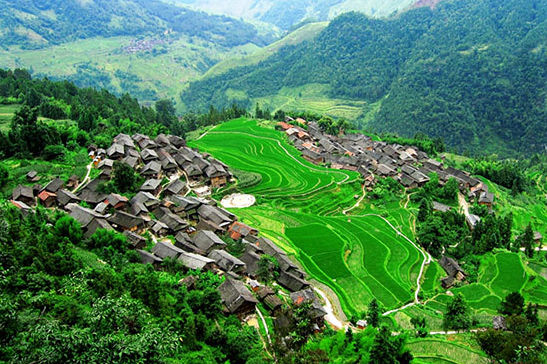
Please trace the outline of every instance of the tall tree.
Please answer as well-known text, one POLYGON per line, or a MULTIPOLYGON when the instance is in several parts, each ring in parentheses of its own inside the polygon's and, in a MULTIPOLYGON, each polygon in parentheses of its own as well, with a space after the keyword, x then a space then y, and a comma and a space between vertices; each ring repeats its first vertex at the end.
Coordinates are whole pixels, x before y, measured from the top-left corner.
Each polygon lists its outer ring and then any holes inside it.
POLYGON ((378 303, 376 299, 374 298, 370 303, 368 307, 367 316, 367 318, 368 324, 374 327, 378 327, 379 323, 380 315, 380 311, 378 303))
POLYGON ((469 315, 469 310, 468 305, 463 296, 459 293, 453 297, 452 301, 448 303, 446 312, 443 317, 443 328, 446 330, 464 330, 468 329, 471 325, 471 319, 469 315))
POLYGON ((499 312, 506 315, 521 315, 524 310, 524 298, 520 293, 516 292, 512 292, 506 296, 502 302, 501 301, 499 312))

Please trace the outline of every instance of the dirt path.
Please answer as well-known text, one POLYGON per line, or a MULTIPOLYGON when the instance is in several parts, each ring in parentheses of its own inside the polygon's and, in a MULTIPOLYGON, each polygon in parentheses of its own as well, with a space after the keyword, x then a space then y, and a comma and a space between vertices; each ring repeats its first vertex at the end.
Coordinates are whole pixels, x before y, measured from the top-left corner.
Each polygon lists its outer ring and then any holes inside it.
POLYGON ((196 139, 195 140, 197 141, 201 139, 206 136, 209 132, 216 128, 219 125, 216 125, 214 126, 210 129, 201 135, 196 139))
POLYGON ((348 212, 358 207, 364 199, 366 195, 365 185, 363 183, 362 188, 362 195, 358 200, 355 205, 347 209, 342 211, 342 214, 346 215, 348 212))
POLYGON ((93 160, 87 167, 87 171, 86 175, 82 181, 77 187, 72 190, 72 194, 73 193, 77 192, 80 188, 84 187, 89 181, 90 173, 93 166, 93 160))
POLYGON ((325 317, 325 321, 327 321, 334 328, 338 330, 345 329, 350 325, 346 321, 344 324, 340 319, 336 317, 331 301, 325 292, 316 286, 314 286, 314 289, 321 297, 324 300, 325 304, 322 308, 328 313, 325 317))
POLYGON ((463 212, 467 219, 469 216, 469 205, 465 199, 465 198, 461 192, 458 192, 458 202, 460 207, 462 208, 463 212))
POLYGON ((268 327, 265 319, 263 315, 259 309, 257 307, 256 310, 258 316, 261 320, 265 329, 265 330, 269 344, 272 345, 271 337, 270 336, 268 327))

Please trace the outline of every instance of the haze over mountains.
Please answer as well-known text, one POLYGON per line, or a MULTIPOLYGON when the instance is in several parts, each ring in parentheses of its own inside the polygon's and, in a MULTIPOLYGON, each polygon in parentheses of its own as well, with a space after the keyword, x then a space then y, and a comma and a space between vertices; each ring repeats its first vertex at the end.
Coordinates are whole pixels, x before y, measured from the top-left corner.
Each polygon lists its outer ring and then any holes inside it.
POLYGON ((301 22, 309 20, 318 21, 329 20, 345 12, 352 11, 359 11, 374 17, 385 17, 412 4, 416 0, 301 0, 297 1, 287 0, 235 0, 227 1, 205 0, 168 0, 170 1, 189 5, 198 9, 248 19, 258 20, 275 25, 283 29, 288 29, 301 22))
POLYGON ((443 137, 449 145, 461 152, 494 152, 506 155, 539 151, 545 149, 547 130, 545 110, 547 71, 546 1, 457 0, 440 2, 434 9, 425 7, 409 11, 388 20, 375 20, 358 13, 348 13, 337 18, 312 41, 285 48, 258 64, 234 69, 191 84, 181 97, 190 110, 203 110, 210 104, 219 105, 234 102, 251 106, 258 102, 272 110, 279 108, 322 109, 317 103, 332 104, 330 114, 350 117, 360 122, 362 126, 378 132, 396 132, 407 137, 419 132, 436 137, 443 137))

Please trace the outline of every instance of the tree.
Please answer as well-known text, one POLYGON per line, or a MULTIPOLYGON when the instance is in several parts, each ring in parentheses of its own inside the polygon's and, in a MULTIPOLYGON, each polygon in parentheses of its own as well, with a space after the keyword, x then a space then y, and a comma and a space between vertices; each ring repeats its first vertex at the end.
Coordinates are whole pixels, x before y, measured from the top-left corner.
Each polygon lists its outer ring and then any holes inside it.
POLYGON ((526 306, 526 308, 524 312, 526 318, 532 325, 537 326, 539 325, 538 309, 538 305, 536 304, 534 305, 530 303, 526 306))
POLYGON ((171 100, 167 100, 163 99, 165 100, 160 100, 155 103, 155 107, 157 115, 157 122, 167 127, 171 127, 173 125, 178 121, 175 112, 175 108, 173 103, 171 100))
POLYGON ((368 324, 374 327, 378 327, 380 318, 379 307, 377 300, 374 298, 370 303, 368 307, 367 318, 367 320, 368 324))
POLYGON ((452 301, 448 303, 446 312, 443 318, 443 327, 446 332, 448 329, 457 330, 464 330, 468 329, 471 325, 471 319, 469 316, 469 311, 467 303, 462 295, 459 293, 453 297, 452 301))
POLYGON ((521 315, 524 311, 524 298, 520 293, 516 292, 512 292, 506 296, 504 300, 500 303, 499 313, 507 315, 521 315))
POLYGON ((392 336, 391 333, 387 327, 382 325, 375 337, 370 353, 370 362, 376 364, 410 363, 413 358, 409 351, 404 349, 405 340, 403 336, 392 336))
POLYGON ((432 211, 432 208, 431 203, 428 199, 424 198, 420 201, 418 216, 417 217, 419 222, 424 222, 428 218, 432 211))
POLYGON ((452 178, 449 178, 445 185, 442 189, 440 194, 442 198, 453 201, 457 200, 457 198, 459 190, 459 186, 457 181, 455 178, 451 177, 452 178))
POLYGON ((415 329, 415 336, 417 337, 421 337, 421 338, 425 337, 429 334, 428 333, 426 325, 426 321, 425 317, 412 317, 411 319, 411 323, 415 329))
POLYGON ((7 183, 9 179, 9 171, 7 167, 3 164, 0 164, 0 188, 4 187, 7 183))
POLYGON ((516 247, 524 247, 526 255, 530 258, 533 257, 534 253, 535 253, 534 246, 534 236, 532 228, 531 223, 529 223, 526 228, 523 234, 522 234, 516 239, 515 243, 516 247))
POLYGON ((132 192, 136 187, 138 181, 138 177, 133 169, 128 164, 119 161, 115 161, 113 165, 113 182, 118 191, 123 193, 128 192, 132 192))
POLYGON ((265 254, 260 257, 258 264, 257 276, 263 281, 267 283, 273 281, 271 280, 276 280, 279 275, 279 264, 276 258, 269 255, 265 254))

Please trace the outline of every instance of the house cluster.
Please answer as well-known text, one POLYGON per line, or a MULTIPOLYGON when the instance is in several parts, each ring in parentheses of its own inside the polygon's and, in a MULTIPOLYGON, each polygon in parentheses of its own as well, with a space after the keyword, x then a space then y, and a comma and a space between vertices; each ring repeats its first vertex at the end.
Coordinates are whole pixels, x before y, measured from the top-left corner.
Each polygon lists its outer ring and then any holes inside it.
MULTIPOLYGON (((188 195, 202 185, 213 187, 225 185, 231 176, 225 165, 207 155, 203 155, 187 147, 183 139, 169 135, 160 135, 153 140, 141 134, 131 136, 121 134, 116 136, 112 145, 106 151, 90 146, 90 156, 101 175, 84 185, 69 188, 63 179, 56 178, 44 187, 37 185, 31 187, 20 185, 12 193, 12 203, 25 213, 31 212, 34 205, 40 204, 47 208, 56 208, 64 210, 80 224, 87 239, 99 229, 113 230, 123 233, 132 247, 140 256, 143 263, 160 267, 163 260, 169 258, 177 261, 188 270, 211 271, 226 278, 220 287, 219 291, 227 313, 236 314, 242 319, 255 312, 256 303, 261 302, 276 316, 286 304, 270 287, 258 283, 261 257, 266 254, 275 258, 279 266, 279 276, 276 282, 289 292, 295 306, 309 301, 313 310, 314 323, 318 328, 322 327, 325 313, 305 277, 305 273, 280 249, 269 239, 259 236, 258 231, 238 221, 235 215, 216 205, 215 201, 188 195), (130 198, 114 193, 104 194, 99 186, 111 178, 114 161, 123 161, 148 178, 137 193, 130 198), (245 252, 237 258, 228 252, 226 241, 228 237, 243 244, 245 252), (154 245, 150 248, 145 232, 149 233, 154 245)), ((28 177, 29 183, 37 181, 37 173, 31 173, 28 177)), ((190 287, 193 282, 183 282, 190 287)))
POLYGON ((300 150, 304 158, 315 164, 326 164, 335 169, 342 169, 356 171, 361 174, 365 181, 365 187, 370 191, 376 182, 376 176, 393 178, 407 188, 413 188, 422 186, 430 180, 429 174, 436 173, 439 177, 439 181, 442 186, 451 178, 456 179, 462 192, 468 193, 470 198, 476 198, 479 203, 491 206, 495 196, 488 192, 487 186, 466 172, 450 167, 444 168, 443 163, 431 158, 424 152, 414 147, 405 146, 373 140, 364 134, 343 134, 336 136, 323 133, 316 122, 305 122, 307 129, 297 125, 290 118, 278 124, 296 148, 300 150))

